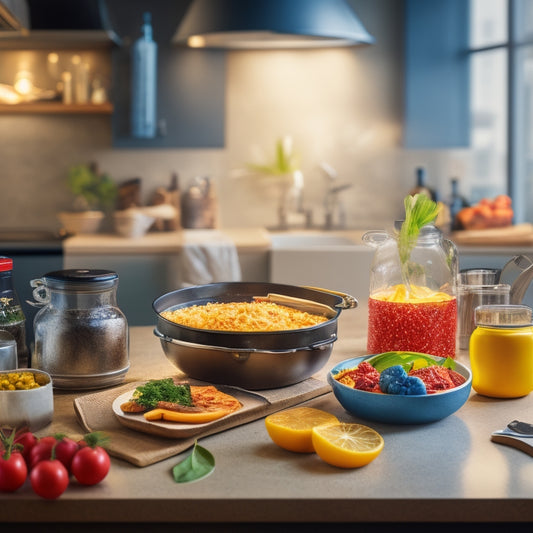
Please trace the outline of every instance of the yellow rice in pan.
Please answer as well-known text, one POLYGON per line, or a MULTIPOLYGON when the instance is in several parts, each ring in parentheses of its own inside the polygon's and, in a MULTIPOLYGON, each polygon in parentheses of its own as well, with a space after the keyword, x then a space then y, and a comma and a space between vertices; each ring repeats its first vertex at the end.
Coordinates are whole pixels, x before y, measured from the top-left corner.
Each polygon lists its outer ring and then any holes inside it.
POLYGON ((208 303, 204 305, 195 305, 170 311, 161 311, 161 316, 168 320, 184 326, 200 329, 239 332, 262 332, 291 330, 315 326, 326 321, 326 317, 309 313, 289 307, 270 302, 253 302, 208 303))

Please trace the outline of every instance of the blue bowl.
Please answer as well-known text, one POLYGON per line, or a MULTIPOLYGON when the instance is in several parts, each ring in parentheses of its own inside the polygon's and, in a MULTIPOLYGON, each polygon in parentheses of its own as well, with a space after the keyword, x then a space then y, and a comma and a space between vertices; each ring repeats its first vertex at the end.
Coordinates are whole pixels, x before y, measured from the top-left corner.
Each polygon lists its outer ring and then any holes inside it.
MULTIPOLYGON (((397 395, 376 393, 354 389, 337 381, 334 376, 343 370, 356 367, 365 359, 369 359, 372 355, 347 359, 333 367, 327 375, 327 379, 333 390, 335 396, 342 406, 353 415, 369 420, 394 424, 416 424, 429 423, 445 418, 458 410, 468 400, 471 389, 472 375, 470 369, 456 361, 455 371, 465 377, 466 381, 460 386, 441 392, 425 395, 397 395)), ((443 359, 435 356, 430 356, 438 361, 443 359)))

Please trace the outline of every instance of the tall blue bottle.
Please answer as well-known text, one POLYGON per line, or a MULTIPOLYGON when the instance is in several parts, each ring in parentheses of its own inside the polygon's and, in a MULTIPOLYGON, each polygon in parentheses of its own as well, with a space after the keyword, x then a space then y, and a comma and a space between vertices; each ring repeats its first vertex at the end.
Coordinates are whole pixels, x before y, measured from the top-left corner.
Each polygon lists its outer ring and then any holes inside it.
POLYGON ((151 14, 147 12, 143 14, 142 36, 134 42, 132 50, 131 108, 131 133, 134 138, 152 138, 156 137, 157 123, 156 115, 157 101, 157 46, 152 37, 151 14))

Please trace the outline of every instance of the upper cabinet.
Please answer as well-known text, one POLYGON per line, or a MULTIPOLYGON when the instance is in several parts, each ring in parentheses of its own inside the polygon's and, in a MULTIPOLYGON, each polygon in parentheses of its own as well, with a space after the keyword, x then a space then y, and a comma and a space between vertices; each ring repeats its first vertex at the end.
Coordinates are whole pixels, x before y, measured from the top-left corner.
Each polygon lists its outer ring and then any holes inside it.
POLYGON ((467 52, 468 46, 469 2, 462 0, 406 0, 405 35, 405 127, 404 147, 416 149, 435 149, 468 147, 470 126, 469 107, 469 61, 467 52))
POLYGON ((194 50, 172 45, 172 38, 191 0, 130 0, 126 3, 122 0, 27 0, 29 23, 26 31, 0 31, 0 113, 87 114, 98 113, 111 115, 113 146, 123 148, 218 148, 224 147, 226 57, 221 50, 194 50), (153 138, 145 139, 134 138, 131 134, 131 71, 133 42, 140 37, 145 11, 151 14, 153 38, 157 45, 156 111, 157 115, 157 132, 153 138), (8 103, 10 98, 17 98, 12 89, 17 81, 34 85, 35 97, 22 98, 15 104, 8 103), (76 97, 80 82, 82 98, 76 97), (88 87, 86 96, 82 86, 88 87))

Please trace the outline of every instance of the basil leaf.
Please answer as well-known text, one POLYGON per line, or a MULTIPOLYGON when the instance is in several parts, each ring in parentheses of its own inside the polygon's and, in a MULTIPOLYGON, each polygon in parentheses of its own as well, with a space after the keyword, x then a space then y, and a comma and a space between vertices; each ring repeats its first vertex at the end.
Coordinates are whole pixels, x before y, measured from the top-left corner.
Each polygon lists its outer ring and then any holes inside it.
POLYGON ((174 481, 177 483, 185 483, 199 480, 209 475, 215 469, 215 461, 213 455, 206 449, 198 445, 196 440, 193 449, 190 455, 174 466, 172 470, 174 481))
POLYGON ((455 362, 450 357, 442 361, 438 361, 425 354, 414 352, 393 351, 382 353, 370 358, 368 361, 378 372, 381 372, 388 367, 400 365, 408 372, 416 362, 416 368, 434 365, 442 365, 452 369, 455 367, 455 362))

